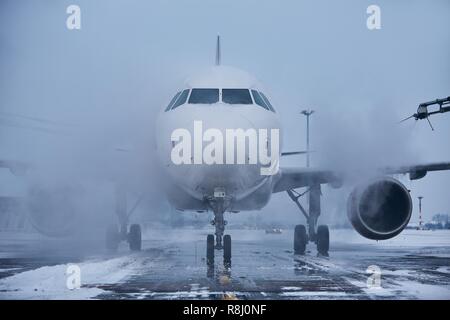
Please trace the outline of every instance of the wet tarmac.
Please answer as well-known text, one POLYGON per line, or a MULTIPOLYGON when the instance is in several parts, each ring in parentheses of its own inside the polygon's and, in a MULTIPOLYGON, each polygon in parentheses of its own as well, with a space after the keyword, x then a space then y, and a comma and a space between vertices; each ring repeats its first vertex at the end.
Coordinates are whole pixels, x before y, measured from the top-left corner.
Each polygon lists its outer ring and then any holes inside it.
POLYGON ((231 230, 233 251, 231 268, 223 267, 222 251, 217 251, 214 268, 207 268, 205 260, 207 230, 180 229, 176 230, 146 230, 144 236, 143 251, 131 254, 124 243, 116 254, 106 253, 100 247, 92 246, 88 250, 52 239, 28 237, 22 238, 13 234, 3 235, 0 244, 0 299, 239 299, 450 299, 450 231, 426 231, 406 230, 398 238, 381 242, 373 242, 362 238, 351 230, 334 230, 331 234, 332 239, 329 257, 317 256, 314 244, 308 245, 308 252, 303 256, 294 255, 292 249, 292 230, 284 230, 282 234, 267 234, 262 230, 231 230), (79 265, 81 272, 81 288, 73 290, 67 288, 65 270, 71 264, 79 265))

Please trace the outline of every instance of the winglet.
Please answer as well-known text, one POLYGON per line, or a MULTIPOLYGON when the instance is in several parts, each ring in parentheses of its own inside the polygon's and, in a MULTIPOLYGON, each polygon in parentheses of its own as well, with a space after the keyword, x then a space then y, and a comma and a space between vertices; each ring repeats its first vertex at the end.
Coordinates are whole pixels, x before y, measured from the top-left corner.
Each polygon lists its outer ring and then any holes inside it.
POLYGON ((217 36, 216 51, 216 63, 215 63, 218 67, 221 63, 221 56, 220 39, 220 35, 217 36))

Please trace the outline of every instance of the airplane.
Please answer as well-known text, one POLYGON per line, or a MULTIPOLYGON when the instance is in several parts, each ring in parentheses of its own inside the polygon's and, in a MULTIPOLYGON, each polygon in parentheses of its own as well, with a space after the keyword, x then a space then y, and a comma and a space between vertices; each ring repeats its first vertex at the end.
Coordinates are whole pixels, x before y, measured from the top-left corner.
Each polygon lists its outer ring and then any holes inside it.
MULTIPOLYGON (((303 255, 309 242, 316 243, 318 255, 329 256, 330 234, 328 226, 317 224, 321 213, 321 188, 323 184, 339 189, 350 177, 345 173, 325 168, 303 167, 282 167, 276 159, 276 167, 271 174, 262 174, 263 163, 251 162, 250 148, 245 148, 244 163, 219 162, 227 155, 216 155, 216 163, 195 162, 196 150, 191 154, 182 154, 192 163, 174 163, 172 154, 182 141, 174 139, 174 132, 182 128, 194 137, 197 133, 196 124, 201 123, 204 139, 206 130, 213 129, 217 136, 227 136, 227 130, 237 130, 259 132, 266 130, 279 133, 278 146, 275 159, 292 154, 301 154, 306 152, 282 152, 282 126, 276 109, 271 103, 264 88, 257 79, 245 71, 221 64, 220 36, 216 43, 216 63, 204 72, 188 79, 182 88, 177 90, 169 104, 163 108, 158 116, 156 130, 157 134, 156 149, 164 178, 159 182, 172 206, 180 211, 213 212, 215 217, 211 223, 215 229, 214 234, 208 234, 206 241, 206 261, 209 266, 214 265, 216 250, 223 251, 224 266, 231 266, 231 236, 225 233, 226 222, 224 213, 259 210, 265 207, 274 193, 286 192, 306 218, 306 225, 295 225, 293 242, 295 254, 303 255), (309 197, 309 207, 305 209, 298 199, 305 194, 309 197), (300 188, 308 188, 305 193, 296 192, 300 188)), ((396 237, 407 225, 412 215, 412 200, 408 189, 398 180, 391 176, 399 174, 409 174, 410 180, 421 179, 430 171, 450 170, 450 162, 378 168, 366 181, 356 183, 347 201, 347 215, 355 230, 364 237, 375 240, 382 240, 396 237)), ((142 243, 141 228, 139 224, 128 225, 129 217, 138 203, 134 205, 131 211, 127 211, 126 191, 118 187, 116 211, 120 224, 111 224, 106 233, 106 247, 115 251, 122 240, 128 241, 131 250, 140 250, 142 243)), ((267 135, 259 148, 271 146, 276 139, 267 135)), ((0 162, 1 166, 14 168, 13 162, 0 162)), ((200 152, 204 151, 202 144, 200 152)), ((189 147, 197 148, 194 144, 189 147)))
MULTIPOLYGON (((207 264, 214 264, 214 249, 223 249, 224 264, 231 264, 231 235, 224 235, 225 226, 224 213, 251 210, 260 210, 269 202, 272 194, 286 191, 305 216, 307 221, 307 226, 297 225, 294 232, 294 250, 296 254, 304 254, 308 242, 316 242, 318 254, 327 256, 329 249, 329 228, 325 225, 317 225, 320 214, 320 203, 321 185, 326 184, 339 188, 344 178, 341 173, 326 169, 308 168, 280 168, 276 174, 265 176, 259 175, 260 165, 245 164, 241 165, 211 164, 178 165, 171 162, 171 151, 174 147, 170 134, 177 128, 187 128, 192 132, 194 122, 200 120, 205 128, 216 128, 223 133, 228 129, 278 129, 281 133, 282 128, 277 112, 266 95, 263 87, 252 75, 240 69, 221 65, 220 37, 218 35, 216 47, 216 64, 204 72, 187 80, 184 87, 180 89, 158 119, 158 152, 169 181, 166 191, 171 204, 180 210, 213 211, 214 217, 212 224, 215 228, 215 234, 207 235, 207 264), (309 187, 309 211, 305 210, 298 200, 300 195, 293 189, 309 187)), ((406 227, 411 216, 412 204, 408 189, 399 181, 389 175, 409 173, 412 180, 422 178, 428 171, 445 170, 450 169, 450 163, 443 163, 393 168, 381 168, 373 179, 355 187, 348 200, 348 216, 353 226, 362 236, 375 240, 388 239, 397 235, 406 227), (378 204, 372 204, 376 198, 378 204)), ((280 156, 289 154, 280 152, 280 156)))

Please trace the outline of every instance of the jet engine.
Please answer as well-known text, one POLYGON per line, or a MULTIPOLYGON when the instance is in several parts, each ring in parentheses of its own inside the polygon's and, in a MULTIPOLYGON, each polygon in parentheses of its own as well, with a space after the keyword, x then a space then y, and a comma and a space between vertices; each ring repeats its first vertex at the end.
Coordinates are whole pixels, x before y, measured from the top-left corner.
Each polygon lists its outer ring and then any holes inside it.
POLYGON ((382 240, 391 238, 399 234, 406 226, 410 219, 412 211, 412 201, 409 192, 404 185, 397 180, 389 177, 384 177, 373 180, 370 182, 356 187, 349 196, 347 204, 347 214, 351 223, 358 233, 367 238, 375 240, 382 240))
POLYGON ((42 234, 53 237, 59 237, 66 236, 72 233, 77 225, 75 210, 76 212, 74 191, 71 187, 60 187, 56 188, 52 187, 45 187, 40 186, 31 188, 28 193, 28 199, 27 203, 29 220, 33 227, 42 234))

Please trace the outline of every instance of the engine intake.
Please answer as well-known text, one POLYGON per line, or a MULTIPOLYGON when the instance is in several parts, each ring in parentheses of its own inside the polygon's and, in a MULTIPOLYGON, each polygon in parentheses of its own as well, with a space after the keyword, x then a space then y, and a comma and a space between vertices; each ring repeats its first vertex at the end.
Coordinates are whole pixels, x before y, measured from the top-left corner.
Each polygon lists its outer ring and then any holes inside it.
POLYGON ((29 220, 34 228, 42 234, 53 237, 63 237, 72 233, 76 225, 76 216, 74 206, 74 198, 72 195, 73 190, 69 188, 53 188, 33 187, 29 190, 28 197, 28 202, 29 220))
POLYGON ((406 226, 410 219, 412 211, 412 201, 409 192, 404 185, 395 179, 386 177, 376 179, 369 183, 355 188, 349 196, 347 206, 347 213, 350 221, 358 233, 367 238, 375 240, 382 240, 391 238, 399 234, 406 226))

